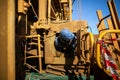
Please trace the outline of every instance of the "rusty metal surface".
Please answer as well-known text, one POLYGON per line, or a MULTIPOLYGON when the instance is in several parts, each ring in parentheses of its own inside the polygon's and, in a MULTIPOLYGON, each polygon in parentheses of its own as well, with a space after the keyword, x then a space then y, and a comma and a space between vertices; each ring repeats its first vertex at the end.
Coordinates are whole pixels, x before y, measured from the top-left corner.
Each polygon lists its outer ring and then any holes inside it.
POLYGON ((46 20, 47 16, 46 14, 47 12, 47 0, 38 0, 39 9, 38 7, 39 11, 38 9, 39 13, 39 22, 42 23, 46 23, 47 19, 46 20))
POLYGON ((0 10, 1 14, 0 17, 3 19, 0 19, 0 27, 1 25, 0 34, 0 45, 3 45, 1 46, 0 47, 0 60, 1 58, 0 63, 1 67, 0 68, 0 76, 1 74, 0 79, 3 80, 8 80, 7 77, 7 72, 8 74, 7 67, 8 67, 7 62, 8 59, 7 58, 8 55, 7 54, 8 50, 7 52, 7 44, 8 46, 7 41, 8 38, 7 37, 8 35, 6 31, 8 27, 7 24, 7 8, 8 10, 7 6, 7 2, 9 1, 5 0, 4 1, 0 1, 0 10), (2 12, 4 9, 4 13, 2 12))
POLYGON ((57 51, 55 49, 54 45, 54 41, 56 34, 56 33, 51 32, 53 31, 57 31, 57 33, 60 33, 58 32, 64 28, 66 28, 75 33, 82 27, 86 27, 87 26, 87 22, 85 21, 72 21, 74 22, 69 22, 60 24, 50 24, 49 27, 51 25, 51 30, 47 36, 46 35, 45 42, 45 63, 48 64, 66 64, 67 61, 67 63, 72 62, 69 64, 73 64, 75 60, 76 61, 77 60, 78 61, 76 57, 73 56, 65 58, 64 55, 65 57, 64 53, 63 56, 57 57, 56 56, 57 51))
POLYGON ((8 0, 7 5, 7 36, 6 34, 7 38, 7 47, 6 45, 7 51, 7 66, 6 64, 7 68, 7 73, 6 77, 9 78, 7 80, 11 79, 14 80, 15 80, 15 5, 14 0, 8 0))
POLYGON ((80 28, 87 27, 87 21, 83 20, 79 21, 66 21, 52 22, 48 24, 42 25, 40 25, 36 26, 37 29, 44 28, 46 29, 46 27, 49 28, 54 31, 60 32, 60 30, 64 29, 62 28, 66 28, 68 29, 72 32, 75 32, 76 33, 80 28))
MULTIPOLYGON (((87 62, 90 63, 90 62, 91 55, 89 54, 91 50, 90 47, 91 49, 90 37, 88 37, 86 38, 87 29, 88 25, 87 26, 87 21, 82 20, 78 21, 72 21, 72 5, 71 0, 37 0, 37 7, 35 7, 36 3, 31 1, 31 2, 35 8, 35 13, 33 10, 34 15, 39 16, 39 17, 38 21, 35 22, 24 20, 28 18, 24 16, 32 17, 30 16, 32 15, 22 14, 18 15, 18 23, 17 28, 20 34, 17 35, 25 35, 25 24, 29 27, 33 26, 36 32, 34 33, 36 34, 40 34, 39 40, 40 42, 38 43, 40 48, 38 48, 39 52, 43 53, 37 57, 43 57, 43 60, 45 60, 45 61, 39 60, 40 65, 38 65, 40 70, 41 71, 43 70, 41 69, 43 65, 42 64, 48 65, 52 65, 52 66, 47 66, 46 68, 46 72, 47 72, 58 75, 64 75, 66 69, 68 68, 72 74, 71 68, 75 70, 73 71, 77 76, 80 72, 80 74, 84 75, 85 70, 87 73, 85 74, 89 75, 90 66, 89 66, 90 64, 86 67, 85 67, 87 63, 87 62), (77 36, 77 47, 74 54, 64 54, 55 50, 54 43, 55 37, 59 35, 59 33, 63 28, 67 28, 77 36), (58 68, 60 67, 58 65, 62 65, 62 68, 58 68), (53 65, 57 65, 56 66, 53 66, 53 65), (82 36, 85 35, 84 37, 82 36), (76 70, 79 69, 78 71, 76 70), (60 72, 62 71, 63 73, 60 72), (20 29, 21 28, 23 29, 20 29)), ((110 11, 111 13, 111 17, 115 26, 117 26, 116 30, 117 28, 118 30, 118 21, 115 21, 117 16, 116 16, 117 14, 114 9, 115 9, 113 3, 108 3, 109 5, 110 11)), ((98 24, 98 30, 100 31, 104 29, 106 29, 105 26, 104 22, 102 18, 102 12, 100 11, 98 11, 98 17, 100 24, 98 24)), ((18 13, 24 12, 24 7, 25 9, 23 2, 25 0, 20 0, 18 6, 18 13)), ((35 55, 37 55, 37 50, 36 52, 35 50, 30 52, 36 53, 35 55)), ((34 30, 32 32, 32 27, 31 30, 30 35, 33 34, 34 30)), ((27 58, 29 58, 34 57, 32 56, 31 56, 27 58)), ((110 15, 109 15, 105 18, 108 18, 110 15)), ((30 11, 27 13, 31 13, 30 11)), ((95 51, 95 47, 91 47, 94 48, 95 51)), ((32 42, 31 45, 33 44, 32 42)), ((108 24, 110 24, 109 22, 108 24)), ((112 36, 114 36, 113 34, 112 36)), ((118 46, 117 47, 118 49, 118 46)), ((34 56, 35 57, 37 56, 34 56)), ((93 62, 94 64, 94 61, 93 62)))

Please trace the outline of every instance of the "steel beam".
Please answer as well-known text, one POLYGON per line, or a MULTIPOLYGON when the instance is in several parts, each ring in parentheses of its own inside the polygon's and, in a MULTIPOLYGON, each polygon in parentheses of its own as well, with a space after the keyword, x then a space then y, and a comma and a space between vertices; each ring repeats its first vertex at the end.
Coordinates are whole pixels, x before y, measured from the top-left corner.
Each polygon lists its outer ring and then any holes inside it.
POLYGON ((103 11, 99 10, 97 12, 98 19, 100 23, 101 21, 101 24, 97 26, 98 28, 99 33, 103 30, 107 29, 106 28, 103 18, 102 12, 103 11))
POLYGON ((7 80, 7 47, 6 49, 7 45, 7 30, 6 32, 7 28, 7 23, 6 25, 7 21, 7 0, 2 1, 0 0, 0 10, 1 16, 0 14, 1 19, 0 20, 0 46, 1 44, 0 49, 0 80, 7 80))
POLYGON ((108 2, 108 6, 110 11, 111 17, 113 23, 114 29, 120 29, 120 24, 118 16, 114 2, 114 0, 109 0, 108 2))
POLYGON ((46 23, 46 19, 47 11, 47 0, 38 0, 39 4, 39 19, 40 23, 46 23))
POLYGON ((71 22, 72 20, 72 0, 69 0, 69 18, 71 22))
POLYGON ((12 79, 10 80, 15 80, 15 1, 13 0, 7 0, 7 48, 6 46, 7 50, 7 73, 8 79, 6 80, 12 79))
POLYGON ((0 46, 1 44, 0 49, 0 66, 1 64, 0 69, 0 80, 15 80, 15 1, 13 0, 3 0, 1 1, 0 2, 0 14, 1 12, 0 18, 1 16, 0 25, 1 26, 0 33, 0 46))

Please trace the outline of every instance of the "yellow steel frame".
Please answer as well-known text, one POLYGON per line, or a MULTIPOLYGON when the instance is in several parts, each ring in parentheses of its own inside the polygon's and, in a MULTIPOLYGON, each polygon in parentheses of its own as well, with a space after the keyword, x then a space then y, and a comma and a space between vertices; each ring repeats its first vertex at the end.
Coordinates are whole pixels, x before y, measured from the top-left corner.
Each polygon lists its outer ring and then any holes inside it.
POLYGON ((31 38, 36 37, 38 40, 38 56, 34 56, 28 57, 26 57, 26 51, 25 54, 25 63, 28 67, 29 66, 37 71, 37 72, 42 73, 42 63, 41 65, 42 61, 41 57, 42 58, 40 47, 40 35, 38 33, 37 35, 33 35, 25 36, 26 40, 27 38, 31 38), (26 59, 29 58, 37 58, 38 57, 39 59, 39 70, 41 71, 39 71, 30 65, 26 63, 26 59))
MULTIPOLYGON (((93 55, 94 42, 94 37, 92 33, 90 32, 88 33, 90 37, 91 49, 91 54, 93 55)), ((90 57, 92 57, 91 55, 90 57)))
MULTIPOLYGON (((97 55, 96 53, 97 62, 98 66, 102 69, 107 73, 110 71, 104 69, 101 63, 100 58, 100 44, 97 44, 97 55)), ((98 40, 101 40, 105 34, 110 33, 120 33, 120 30, 105 30, 107 31, 103 31, 98 37, 98 40)))

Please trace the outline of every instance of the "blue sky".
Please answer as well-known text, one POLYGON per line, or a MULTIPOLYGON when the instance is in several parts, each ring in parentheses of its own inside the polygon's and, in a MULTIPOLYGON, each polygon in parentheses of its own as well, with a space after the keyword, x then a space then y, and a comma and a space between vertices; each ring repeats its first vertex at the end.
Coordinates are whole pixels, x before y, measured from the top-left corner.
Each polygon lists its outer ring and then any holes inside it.
MULTIPOLYGON (((98 23, 99 22, 98 19, 96 12, 98 10, 102 10, 103 16, 103 17, 108 15, 109 13, 110 15, 107 3, 108 0, 75 0, 74 4, 73 5, 73 14, 72 19, 75 20, 86 20, 87 21, 89 26, 92 28, 92 32, 95 34, 98 34, 97 26, 96 26, 98 23)), ((120 9, 120 0, 115 0, 115 1, 117 5, 117 9, 120 9)), ((120 12, 119 13, 120 15, 120 12)))

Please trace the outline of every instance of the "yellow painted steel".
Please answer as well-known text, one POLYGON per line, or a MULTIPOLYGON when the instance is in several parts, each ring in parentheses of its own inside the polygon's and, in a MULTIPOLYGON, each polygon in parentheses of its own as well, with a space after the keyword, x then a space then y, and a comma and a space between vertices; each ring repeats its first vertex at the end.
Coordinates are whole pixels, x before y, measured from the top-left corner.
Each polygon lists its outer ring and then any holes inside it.
MULTIPOLYGON (((90 32, 88 33, 90 37, 91 49, 91 55, 94 55, 93 54, 94 42, 94 37, 92 33, 90 32)), ((89 56, 91 57, 93 56, 89 56)))
MULTIPOLYGON (((32 56, 27 58, 32 58, 38 57, 39 59, 39 68, 40 72, 38 73, 42 73, 42 63, 41 65, 42 61, 42 58, 41 60, 42 56, 40 48, 40 35, 39 34, 37 35, 33 35, 25 36, 26 39, 29 38, 37 37, 38 41, 38 56, 32 56)), ((24 58, 26 59, 27 57, 24 58)), ((36 70, 35 67, 34 69, 36 70)))
MULTIPOLYGON (((96 53, 97 62, 98 66, 102 69, 107 73, 110 71, 104 69, 101 63, 100 58, 100 44, 97 44, 97 55, 96 53)), ((110 33, 120 33, 120 30, 105 30, 107 31, 103 31, 98 37, 98 41, 102 39, 105 34, 110 33)))
MULTIPOLYGON (((92 33, 91 32, 87 32, 89 33, 85 33, 90 37, 90 48, 91 46, 90 50, 91 48, 90 53, 90 57, 93 57, 93 53, 94 43, 94 37, 92 33)), ((85 36, 84 34, 83 36, 85 36)), ((87 46, 87 45, 86 44, 86 46, 87 46)))

